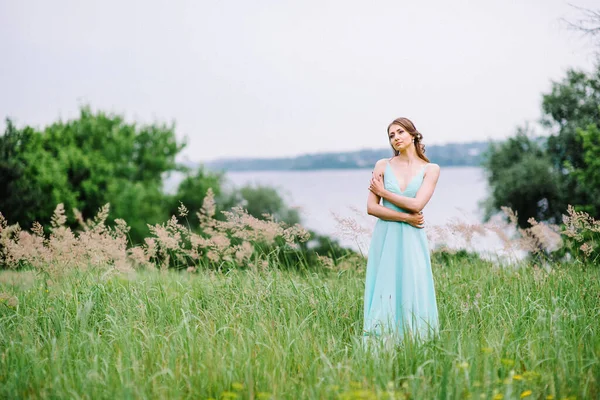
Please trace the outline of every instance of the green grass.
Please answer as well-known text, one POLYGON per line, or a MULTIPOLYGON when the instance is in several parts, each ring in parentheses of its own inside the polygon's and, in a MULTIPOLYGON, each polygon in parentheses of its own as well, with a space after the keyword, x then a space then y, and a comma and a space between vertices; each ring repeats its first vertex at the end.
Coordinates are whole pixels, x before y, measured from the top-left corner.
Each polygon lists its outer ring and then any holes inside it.
POLYGON ((471 258, 452 259, 435 259, 433 268, 442 330, 438 339, 419 345, 408 341, 391 350, 368 351, 361 346, 364 271, 306 274, 275 270, 257 272, 233 270, 226 274, 207 272, 197 274, 146 272, 129 277, 75 271, 52 281, 29 272, 0 272, 0 292, 6 293, 0 303, 0 398, 220 398, 289 399, 312 398, 424 398, 518 398, 531 392, 529 399, 594 398, 600 397, 600 270, 555 269, 550 275, 530 268, 502 269, 471 258))

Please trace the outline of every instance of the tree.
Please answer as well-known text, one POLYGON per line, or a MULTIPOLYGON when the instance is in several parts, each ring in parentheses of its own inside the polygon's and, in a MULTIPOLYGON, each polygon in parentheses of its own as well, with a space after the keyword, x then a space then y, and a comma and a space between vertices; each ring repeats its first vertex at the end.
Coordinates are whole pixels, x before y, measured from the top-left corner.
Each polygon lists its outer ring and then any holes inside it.
POLYGON ((569 70, 566 77, 561 82, 553 82, 551 92, 543 96, 542 109, 544 113, 542 122, 553 133, 548 139, 547 153, 557 173, 558 184, 560 188, 561 197, 558 208, 562 214, 567 208, 568 204, 575 205, 578 210, 588 209, 597 200, 593 195, 593 190, 572 171, 583 171, 586 167, 584 156, 583 141, 579 133, 585 131, 591 126, 598 126, 600 122, 600 62, 590 74, 582 71, 569 70))
POLYGON ((600 47, 600 9, 596 10, 589 9, 570 5, 577 9, 581 12, 582 16, 580 19, 575 22, 565 21, 568 27, 574 30, 582 33, 587 36, 591 37, 600 47))
POLYGON ((275 220, 281 221, 291 225, 301 222, 298 210, 288 207, 285 203, 284 199, 280 196, 276 189, 272 187, 261 185, 251 186, 253 185, 247 185, 238 190, 241 197, 241 205, 247 210, 250 215, 263 219, 263 214, 268 214, 273 216, 275 220))
MULTIPOLYGON (((57 203, 63 203, 67 210, 77 208, 86 217, 92 217, 105 203, 111 203, 110 223, 117 218, 125 219, 132 227, 130 233, 132 241, 137 242, 148 234, 146 223, 153 224, 167 219, 166 197, 162 193, 162 176, 165 172, 179 169, 174 158, 186 144, 177 140, 173 126, 155 124, 142 126, 126 123, 120 115, 108 115, 101 112, 93 113, 89 107, 81 107, 79 118, 65 122, 57 121, 40 132, 28 126, 18 130, 9 119, 5 133, 0 138, 0 187, 5 188, 0 199, 0 209, 11 224, 16 222, 28 229, 35 220, 47 226, 57 203)), ((71 226, 77 225, 74 218, 69 221, 71 226)))
POLYGON ((591 124, 585 129, 577 129, 577 138, 582 147, 582 164, 580 168, 572 167, 570 171, 577 183, 579 187, 584 188, 590 200, 589 204, 579 205, 578 209, 596 217, 600 216, 600 130, 596 124, 591 124))
POLYGON ((553 82, 551 91, 543 95, 542 106, 543 113, 542 124, 550 133, 544 143, 537 143, 522 131, 505 143, 491 147, 483 164, 488 176, 488 182, 492 192, 486 203, 486 213, 488 217, 501 206, 509 206, 518 212, 520 226, 525 227, 528 217, 560 223, 568 205, 573 205, 577 211, 585 211, 597 218, 600 214, 600 200, 597 156, 600 152, 598 129, 600 125, 600 62, 591 73, 569 70, 562 81, 553 82))
POLYGON ((539 221, 551 219, 556 216, 556 203, 559 196, 559 192, 556 182, 556 175, 542 145, 524 128, 519 128, 515 136, 502 143, 492 143, 484 159, 484 167, 486 171, 488 183, 491 190, 491 196, 485 204, 485 215, 487 220, 503 206, 507 206, 518 212, 518 224, 526 227, 528 219, 532 217, 539 221))

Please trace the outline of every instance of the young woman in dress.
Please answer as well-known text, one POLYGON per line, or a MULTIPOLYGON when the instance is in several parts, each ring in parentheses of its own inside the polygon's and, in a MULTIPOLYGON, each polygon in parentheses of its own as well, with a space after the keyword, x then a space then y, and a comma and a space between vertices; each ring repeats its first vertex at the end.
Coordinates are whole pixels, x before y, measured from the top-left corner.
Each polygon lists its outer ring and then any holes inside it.
POLYGON ((424 228, 423 209, 433 195, 440 172, 440 167, 430 162, 424 154, 422 136, 408 118, 397 118, 388 127, 388 140, 395 154, 392 158, 379 160, 375 166, 369 188, 367 213, 378 218, 373 233, 369 250, 365 285, 363 339, 373 336, 386 336, 393 335, 400 340, 406 335, 415 338, 423 338, 438 331, 438 313, 427 238, 424 228))

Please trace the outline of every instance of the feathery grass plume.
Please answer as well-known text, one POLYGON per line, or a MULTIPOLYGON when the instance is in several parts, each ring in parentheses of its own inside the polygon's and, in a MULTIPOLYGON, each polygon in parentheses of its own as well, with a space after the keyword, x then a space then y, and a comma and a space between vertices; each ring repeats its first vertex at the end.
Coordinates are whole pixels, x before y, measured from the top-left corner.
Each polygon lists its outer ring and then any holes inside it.
POLYGON ((345 256, 338 260, 334 270, 341 271, 355 271, 359 273, 363 273, 366 269, 366 259, 363 255, 356 253, 352 253, 349 255, 345 256))
MULTIPOLYGON (((127 240, 126 235, 129 229, 124 220, 115 220, 116 227, 111 229, 106 227, 105 222, 109 212, 109 203, 102 207, 91 223, 83 223, 84 230, 80 232, 74 232, 64 225, 67 220, 63 204, 58 204, 50 221, 52 225, 49 236, 45 237, 43 226, 37 222, 34 222, 31 232, 22 231, 17 224, 11 227, 5 226, 0 234, 0 246, 2 250, 2 264, 9 268, 16 268, 22 266, 27 266, 53 274, 61 273, 68 269, 77 268, 85 269, 89 267, 112 268, 121 271, 131 271, 132 267, 127 255, 127 240)), ((84 221, 80 213, 78 219, 84 221)))
POLYGON ((325 268, 331 270, 335 269, 335 265, 334 260, 327 256, 316 255, 319 262, 325 268))
POLYGON ((268 244, 273 244, 276 238, 283 235, 285 224, 267 220, 261 220, 245 212, 243 208, 238 206, 231 209, 231 211, 222 211, 226 218, 226 222, 216 221, 216 224, 221 231, 230 231, 234 237, 241 239, 258 242, 262 241, 268 244))
POLYGON ((54 211, 53 215, 51 219, 51 224, 52 228, 58 228, 62 226, 66 223, 67 219, 65 215, 64 205, 63 203, 59 203, 56 207, 54 211))
POLYGON ((591 216, 585 212, 576 210, 571 204, 567 209, 567 214, 563 216, 563 225, 560 233, 564 236, 569 250, 569 254, 579 261, 584 262, 589 262, 594 263, 600 256, 600 225, 600 221, 596 220, 591 216))
POLYGON ((180 200, 180 205, 178 208, 178 212, 180 217, 185 217, 187 216, 189 212, 188 210, 182 202, 180 200))
POLYGON ((76 220, 79 224, 83 230, 89 230, 89 228, 88 223, 85 222, 82 214, 77 208, 73 208, 73 213, 76 220))
MULTIPOLYGON (((232 267, 258 265, 267 248, 279 250, 286 246, 293 248, 310 239, 310 233, 299 224, 288 226, 268 215, 264 220, 253 217, 240 206, 223 213, 225 221, 215 219, 214 195, 210 189, 197 216, 200 221, 200 233, 183 226, 174 215, 164 224, 148 225, 152 237, 146 238, 141 246, 127 249, 127 235, 129 228, 124 220, 116 219, 112 228, 106 226, 110 205, 103 205, 93 219, 85 221, 78 210, 73 211, 82 231, 74 232, 65 225, 67 220, 63 204, 57 205, 51 221, 50 234, 45 238, 43 226, 35 222, 30 232, 22 231, 18 224, 9 227, 5 218, 0 213, 0 262, 6 267, 15 268, 26 264, 38 269, 58 271, 62 268, 84 268, 103 265, 120 270, 131 270, 135 268, 195 268, 202 264, 220 268, 223 263, 230 263, 232 267)), ((456 218, 444 226, 427 226, 427 235, 437 249, 473 248, 475 238, 495 233, 503 243, 505 253, 515 254, 519 251, 525 251, 537 257, 548 258, 551 253, 562 247, 562 236, 578 243, 571 250, 576 257, 593 258, 597 251, 597 234, 600 230, 600 223, 585 213, 569 208, 562 231, 556 226, 529 219, 530 227, 523 230, 516 225, 517 214, 508 207, 501 208, 510 223, 502 224, 493 219, 484 224, 462 222, 456 218), (459 246, 447 246, 447 239, 459 239, 463 241, 459 246), (506 231, 512 227, 517 236, 511 237, 506 231)), ((360 246, 362 239, 367 240, 373 229, 350 217, 342 217, 332 212, 338 224, 338 231, 348 238, 352 238, 360 246)), ((187 216, 189 212, 182 202, 178 210, 181 217, 187 216)), ((360 210, 352 210, 361 216, 360 210)))
POLYGON ((474 223, 462 221, 457 216, 450 219, 443 225, 427 225, 425 229, 430 245, 433 251, 451 254, 454 254, 461 250, 478 253, 483 258, 504 264, 517 262, 521 257, 515 252, 514 245, 507 232, 512 229, 496 215, 486 223, 474 223), (491 248, 482 252, 480 246, 480 242, 486 242, 486 247, 491 248))
POLYGON ((559 227, 555 225, 543 222, 537 222, 534 218, 530 218, 528 222, 531 226, 527 228, 520 228, 518 224, 517 212, 508 207, 501 207, 502 211, 509 221, 516 234, 509 244, 515 245, 515 248, 533 256, 542 258, 547 261, 551 258, 551 254, 562 247, 563 242, 559 232, 559 227))
POLYGON ((470 223, 461 221, 456 217, 450 219, 448 223, 445 226, 452 234, 461 238, 464 240, 464 249, 471 249, 472 245, 473 239, 476 234, 484 236, 486 232, 485 226, 479 223, 470 223))
MULTIPOLYGON (((194 232, 179 223, 176 216, 172 216, 167 222, 162 224, 148 225, 151 237, 145 238, 143 245, 127 249, 127 234, 130 229, 123 219, 115 219, 112 229, 105 224, 110 212, 110 204, 103 205, 93 219, 85 221, 79 210, 74 210, 75 218, 79 223, 81 230, 73 231, 66 225, 67 219, 63 203, 57 205, 51 220, 50 234, 45 238, 43 226, 36 222, 30 232, 22 231, 18 224, 8 226, 6 219, 0 213, 0 261, 3 266, 11 268, 27 265, 39 270, 54 273, 73 268, 85 269, 91 266, 114 268, 121 271, 130 271, 136 268, 155 268, 166 269, 173 266, 180 268, 197 267, 200 261, 219 266, 224 262, 248 265, 253 257, 261 259, 265 246, 278 249, 282 246, 295 247, 311 238, 309 232, 299 224, 291 226, 277 222, 270 215, 265 221, 255 218, 239 207, 225 213, 226 221, 219 221, 214 218, 216 208, 213 193, 210 189, 198 214, 201 232, 194 232)), ((182 203, 178 209, 180 216, 187 216, 188 210, 182 203)))
POLYGON ((235 257, 237 262, 242 263, 246 263, 250 258, 254 250, 253 246, 248 242, 247 241, 243 241, 241 245, 237 245, 235 248, 235 257))
MULTIPOLYGON (((222 211, 226 221, 220 221, 214 218, 216 210, 213 191, 209 189, 201 209, 196 214, 199 220, 200 232, 194 232, 188 227, 182 226, 174 215, 166 224, 148 225, 153 238, 145 241, 140 250, 131 251, 130 255, 138 265, 147 265, 156 264, 163 269, 172 266, 194 270, 201 262, 218 268, 225 263, 237 263, 237 267, 250 266, 252 257, 263 257, 260 250, 265 246, 279 248, 281 239, 286 246, 294 247, 310 238, 309 232, 299 224, 287 227, 285 223, 276 222, 272 216, 268 215, 264 221, 249 214, 241 207, 235 207, 228 211, 222 211)), ((179 215, 187 215, 187 209, 182 203, 179 210, 179 215)))
POLYGON ((563 246, 562 239, 560 233, 560 227, 554 224, 544 223, 536 221, 532 216, 528 221, 531 227, 527 228, 528 234, 535 238, 538 248, 550 253, 556 251, 563 246))
POLYGON ((212 218, 215 215, 216 211, 216 203, 214 197, 214 193, 213 189, 209 187, 207 191, 207 193, 204 200, 203 201, 203 205, 201 209, 201 212, 205 215, 212 218))
POLYGON ((573 238, 578 241, 583 241, 582 232, 589 231, 596 233, 600 233, 600 221, 598 221, 585 212, 581 211, 581 212, 576 211, 572 205, 568 205, 567 211, 567 215, 563 215, 563 222, 564 226, 563 235, 573 238))
POLYGON ((591 242, 586 242, 580 246, 580 249, 586 257, 588 257, 593 253, 594 249, 593 243, 591 242))
POLYGON ((348 240, 356 244, 361 254, 365 255, 375 223, 374 218, 366 218, 365 213, 354 206, 349 207, 355 217, 350 216, 346 217, 339 214, 333 211, 330 212, 336 222, 336 229, 335 236, 348 240))
POLYGON ((36 236, 44 238, 44 231, 43 227, 38 221, 34 221, 31 230, 34 234, 36 236))
POLYGON ((491 218, 485 225, 487 230, 495 234, 501 242, 503 246, 503 252, 512 256, 516 258, 516 255, 514 254, 515 246, 508 232, 511 228, 515 227, 508 224, 500 218, 496 217, 497 218, 491 218))
POLYGON ((9 307, 11 308, 15 308, 18 306, 19 302, 18 303, 18 298, 10 294, 10 293, 3 292, 1 293, 0 294, 0 304, 4 304, 9 307))

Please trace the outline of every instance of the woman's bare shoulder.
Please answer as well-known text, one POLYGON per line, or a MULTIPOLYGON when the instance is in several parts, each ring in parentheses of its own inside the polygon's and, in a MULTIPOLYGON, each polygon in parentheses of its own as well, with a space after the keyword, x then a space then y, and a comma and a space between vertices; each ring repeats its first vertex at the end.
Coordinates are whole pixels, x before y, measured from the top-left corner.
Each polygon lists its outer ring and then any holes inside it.
POLYGON ((390 160, 386 158, 384 158, 377 161, 374 167, 373 172, 383 172, 383 171, 385 168, 386 163, 390 160))
POLYGON ((383 158, 379 160, 378 160, 375 165, 375 167, 381 166, 385 166, 385 164, 390 160, 387 158, 383 158))
POLYGON ((439 174, 440 172, 440 167, 438 164, 434 163, 427 163, 425 169, 426 167, 426 173, 439 174))

